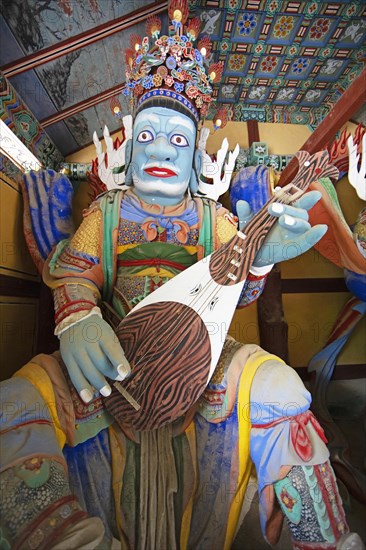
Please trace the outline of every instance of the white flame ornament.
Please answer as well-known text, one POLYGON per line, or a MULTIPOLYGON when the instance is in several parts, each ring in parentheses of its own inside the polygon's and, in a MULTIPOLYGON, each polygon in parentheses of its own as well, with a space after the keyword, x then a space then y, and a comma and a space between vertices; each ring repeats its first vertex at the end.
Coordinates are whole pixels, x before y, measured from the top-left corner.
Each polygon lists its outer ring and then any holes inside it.
POLYGON ((236 159, 239 153, 239 145, 237 144, 234 150, 229 152, 227 161, 223 169, 224 162, 227 156, 229 146, 228 141, 225 137, 217 154, 217 160, 213 161, 206 151, 206 144, 210 131, 205 127, 200 130, 200 136, 198 144, 198 149, 200 150, 202 159, 201 173, 199 177, 199 181, 198 192, 215 201, 228 190, 233 172, 236 159))
POLYGON ((126 159, 126 148, 128 141, 132 139, 132 128, 133 120, 131 115, 128 115, 122 118, 125 132, 125 138, 119 148, 115 149, 113 145, 113 140, 106 125, 104 128, 103 134, 106 145, 106 152, 103 152, 102 144, 95 131, 93 134, 93 140, 96 150, 98 161, 98 174, 100 178, 109 190, 118 188, 119 189, 124 189, 128 187, 125 185, 126 173, 126 163, 129 159, 126 159))

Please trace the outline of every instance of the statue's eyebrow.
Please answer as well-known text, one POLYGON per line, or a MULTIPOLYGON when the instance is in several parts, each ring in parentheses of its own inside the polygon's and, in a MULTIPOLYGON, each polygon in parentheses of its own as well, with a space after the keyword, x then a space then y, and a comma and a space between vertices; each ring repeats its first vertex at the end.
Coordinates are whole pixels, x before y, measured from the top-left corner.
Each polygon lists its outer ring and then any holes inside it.
POLYGON ((170 118, 168 122, 169 125, 173 125, 182 126, 189 130, 193 135, 194 131, 193 124, 189 121, 182 117, 178 116, 173 116, 175 117, 170 118))
POLYGON ((149 122, 154 123, 158 123, 160 119, 159 118, 157 115, 151 114, 147 114, 149 115, 146 115, 135 123, 135 130, 137 127, 137 129, 141 127, 143 125, 149 122))
MULTIPOLYGON (((150 114, 145 114, 144 117, 141 117, 141 122, 149 121, 154 122, 159 122, 160 119, 159 116, 156 115, 152 113, 148 113, 150 114)), ((140 121, 137 122, 140 123, 140 121)))

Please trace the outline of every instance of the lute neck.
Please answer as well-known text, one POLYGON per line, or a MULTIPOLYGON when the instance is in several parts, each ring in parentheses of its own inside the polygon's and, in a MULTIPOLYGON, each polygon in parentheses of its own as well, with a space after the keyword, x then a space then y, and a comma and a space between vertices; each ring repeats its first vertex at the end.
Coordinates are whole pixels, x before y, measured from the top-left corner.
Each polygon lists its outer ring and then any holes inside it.
POLYGON ((290 184, 274 195, 263 207, 259 212, 257 212, 244 228, 245 232, 239 231, 229 242, 224 245, 211 256, 210 265, 210 272, 213 279, 218 283, 222 285, 230 285, 237 284, 243 281, 247 278, 250 268, 258 251, 261 247, 268 233, 276 223, 277 219, 269 213, 268 208, 271 204, 275 203, 290 204, 299 198, 304 192, 290 184))
POLYGON ((311 156, 305 151, 299 151, 296 155, 299 165, 299 170, 293 182, 282 188, 276 193, 248 223, 245 228, 245 234, 240 231, 227 243, 218 250, 212 254, 210 261, 210 274, 215 281, 222 285, 233 285, 244 281, 247 277, 256 255, 263 243, 268 233, 278 219, 268 212, 268 207, 274 203, 291 204, 300 198, 308 188, 312 182, 321 177, 337 177, 338 171, 334 166, 330 165, 327 151, 321 151, 311 156))

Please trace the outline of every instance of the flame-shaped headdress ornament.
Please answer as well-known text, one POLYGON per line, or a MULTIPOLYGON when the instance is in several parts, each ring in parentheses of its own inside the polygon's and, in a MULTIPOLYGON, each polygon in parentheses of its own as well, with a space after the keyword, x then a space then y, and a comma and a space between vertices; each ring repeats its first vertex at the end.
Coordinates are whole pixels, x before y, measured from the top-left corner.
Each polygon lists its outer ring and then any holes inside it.
POLYGON ((203 63, 204 57, 210 50, 210 44, 208 39, 201 39, 198 45, 201 49, 195 48, 194 43, 199 36, 200 22, 197 17, 187 22, 188 14, 188 7, 187 0, 170 0, 168 11, 171 22, 169 29, 169 36, 160 36, 161 20, 155 16, 147 19, 147 31, 149 35, 142 39, 136 35, 132 36, 130 41, 131 49, 126 50, 126 87, 123 94, 131 99, 133 111, 137 112, 150 106, 157 105, 169 107, 184 113, 197 123, 207 115, 212 96, 212 84, 220 80, 223 68, 222 63, 217 63, 209 68, 207 73, 203 63))

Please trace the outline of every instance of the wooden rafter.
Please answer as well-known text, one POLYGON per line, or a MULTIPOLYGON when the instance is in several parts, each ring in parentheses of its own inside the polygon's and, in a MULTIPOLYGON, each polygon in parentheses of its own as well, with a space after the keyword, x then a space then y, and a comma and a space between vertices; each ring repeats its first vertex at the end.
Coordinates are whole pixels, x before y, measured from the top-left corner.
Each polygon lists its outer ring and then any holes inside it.
POLYGON ((1 69, 5 77, 9 78, 35 68, 72 52, 122 31, 144 20, 150 15, 156 15, 167 9, 168 0, 158 0, 153 3, 128 14, 108 22, 53 45, 49 47, 5 65, 1 69))
MULTIPOLYGON (((311 154, 321 150, 325 149, 327 144, 332 141, 334 137, 344 124, 348 122, 352 117, 362 106, 366 99, 366 66, 360 74, 343 94, 328 114, 314 131, 301 148, 311 154)), ((293 158, 280 176, 279 185, 283 186, 292 181, 297 171, 298 167, 297 160, 293 158)))

